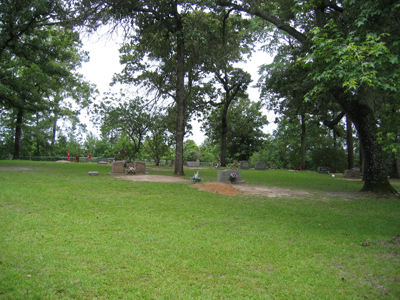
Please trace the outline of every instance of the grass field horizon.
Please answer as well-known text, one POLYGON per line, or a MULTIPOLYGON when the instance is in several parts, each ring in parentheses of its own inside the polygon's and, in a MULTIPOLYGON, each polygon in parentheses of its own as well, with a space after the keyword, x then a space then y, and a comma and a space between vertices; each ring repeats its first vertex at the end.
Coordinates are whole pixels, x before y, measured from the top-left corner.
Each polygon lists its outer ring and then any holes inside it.
MULTIPOLYGON (((253 171, 242 171, 242 178, 249 184, 306 190, 311 195, 306 197, 269 198, 259 195, 224 196, 194 189, 191 183, 135 182, 117 179, 109 174, 111 166, 92 163, 70 163, 15 161, 0 161, 0 299, 400 299, 400 201, 396 198, 357 193, 363 183, 311 172, 291 172, 283 170, 253 171), (100 176, 88 176, 88 171, 98 171, 100 176), (357 197, 341 197, 342 192, 357 197)), ((217 181, 217 169, 200 169, 200 176, 206 181, 217 181)), ((161 170, 148 170, 150 174, 174 176, 172 167, 161 170)), ((393 186, 400 191, 400 180, 392 180, 393 186)), ((187 170, 184 178, 193 176, 194 171, 187 170)))

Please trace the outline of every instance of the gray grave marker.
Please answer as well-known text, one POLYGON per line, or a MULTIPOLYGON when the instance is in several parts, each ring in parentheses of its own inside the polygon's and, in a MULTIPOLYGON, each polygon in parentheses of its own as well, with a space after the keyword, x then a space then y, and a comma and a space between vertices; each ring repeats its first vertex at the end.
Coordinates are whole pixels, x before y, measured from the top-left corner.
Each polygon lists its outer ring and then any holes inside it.
POLYGON ((254 170, 266 170, 267 166, 265 162, 256 162, 255 165, 254 170))
POLYGON ((136 174, 141 173, 146 173, 146 164, 145 162, 135 161, 135 168, 136 174))
POLYGON ((190 167, 199 167, 200 165, 200 163, 198 162, 187 162, 187 166, 190 167))
POLYGON ((241 171, 239 170, 221 170, 223 171, 218 171, 217 177, 217 181, 223 183, 230 183, 230 174, 232 173, 236 173, 238 176, 235 181, 235 183, 244 183, 244 182, 241 178, 241 171))
POLYGON ((123 173, 125 172, 124 167, 124 162, 122 161, 117 161, 112 163, 112 173, 123 173))
POLYGON ((318 169, 318 173, 323 174, 329 174, 330 170, 328 167, 319 167, 318 169))
POLYGON ((249 170, 250 168, 250 163, 247 161, 241 161, 240 164, 240 169, 243 170, 249 170))

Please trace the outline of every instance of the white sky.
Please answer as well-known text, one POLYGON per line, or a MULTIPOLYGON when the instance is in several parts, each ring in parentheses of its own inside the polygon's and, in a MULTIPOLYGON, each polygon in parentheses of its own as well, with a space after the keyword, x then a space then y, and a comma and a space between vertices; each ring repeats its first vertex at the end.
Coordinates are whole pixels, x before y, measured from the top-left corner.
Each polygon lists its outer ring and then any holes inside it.
MULTIPOLYGON (((104 37, 95 34, 87 38, 81 37, 84 45, 83 50, 88 51, 90 58, 89 62, 83 64, 79 72, 84 75, 87 80, 96 85, 100 93, 97 99, 102 99, 103 93, 110 90, 110 83, 114 74, 119 72, 123 69, 119 62, 119 50, 120 46, 115 39, 104 37)), ((250 85, 255 85, 259 78, 258 71, 258 66, 264 63, 271 62, 271 58, 266 53, 260 52, 255 52, 249 62, 236 65, 251 74, 253 81, 250 85)), ((204 140, 204 133, 200 131, 201 124, 193 121, 193 135, 184 137, 187 139, 193 139, 199 146, 204 140)), ((274 124, 275 114, 266 112, 270 124, 264 128, 264 132, 271 133, 277 126, 274 124)), ((250 99, 256 102, 259 98, 259 91, 255 88, 249 88, 248 91, 250 99)), ((98 134, 87 117, 82 116, 81 121, 87 124, 89 130, 93 131, 93 133, 98 134)), ((112 88, 112 92, 119 92, 121 86, 112 88)))

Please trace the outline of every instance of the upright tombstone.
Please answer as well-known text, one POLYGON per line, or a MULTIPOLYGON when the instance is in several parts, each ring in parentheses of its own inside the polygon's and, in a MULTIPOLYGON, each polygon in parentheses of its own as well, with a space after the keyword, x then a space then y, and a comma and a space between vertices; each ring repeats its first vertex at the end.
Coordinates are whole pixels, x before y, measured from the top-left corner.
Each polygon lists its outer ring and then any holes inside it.
POLYGON ((188 167, 199 167, 200 165, 200 163, 198 162, 186 162, 188 167))
POLYGON ((233 161, 232 169, 236 170, 239 166, 238 165, 238 161, 236 160, 233 161))
POLYGON ((273 169, 274 167, 274 162, 272 159, 270 162, 270 168, 273 169))
POLYGON ((352 168, 354 169, 349 170, 351 169, 345 170, 344 178, 361 179, 360 169, 356 168, 352 168))
POLYGON ((135 168, 136 174, 141 173, 143 174, 146 173, 146 164, 145 162, 135 161, 135 168))
POLYGON ((222 171, 218 171, 217 177, 217 181, 223 183, 230 183, 230 177, 232 173, 235 173, 237 176, 235 183, 244 183, 244 182, 241 178, 241 171, 239 170, 220 170, 222 171))
POLYGON ((318 169, 318 173, 323 174, 329 174, 330 170, 328 167, 319 167, 318 169))
POLYGON ((125 173, 124 166, 124 161, 116 161, 112 163, 112 173, 125 173))
POLYGON ((255 165, 254 170, 266 170, 267 166, 265 162, 256 162, 255 165))
POLYGON ((250 168, 250 163, 247 161, 241 161, 240 164, 240 169, 243 170, 249 170, 250 168))
POLYGON ((79 156, 76 156, 75 159, 76 162, 79 162, 80 161, 79 156))
POLYGON ((359 168, 352 168, 351 173, 352 178, 357 179, 361 179, 361 172, 359 168))
POLYGON ((133 164, 131 163, 126 163, 126 168, 129 169, 131 167, 133 167, 133 164))

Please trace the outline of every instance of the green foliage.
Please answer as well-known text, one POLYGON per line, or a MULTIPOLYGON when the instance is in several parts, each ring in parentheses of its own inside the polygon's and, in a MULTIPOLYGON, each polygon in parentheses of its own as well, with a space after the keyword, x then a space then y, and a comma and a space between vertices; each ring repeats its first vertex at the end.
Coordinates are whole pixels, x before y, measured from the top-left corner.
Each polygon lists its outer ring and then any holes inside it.
POLYGON ((195 161, 201 157, 200 154, 200 150, 199 148, 193 140, 189 139, 184 142, 184 150, 183 157, 185 161, 195 161))
POLYGON ((220 149, 219 149, 217 144, 215 144, 208 138, 206 138, 200 146, 200 160, 204 162, 214 162, 218 161, 218 157, 220 153, 220 149))
POLYGON ((169 115, 162 115, 161 111, 157 111, 151 118, 149 128, 149 133, 146 138, 143 144, 143 148, 150 157, 154 160, 156 165, 160 165, 160 160, 163 158, 171 159, 171 146, 173 142, 173 135, 169 132, 168 127, 168 123, 169 115))
MULTIPOLYGON (((259 102, 252 102, 246 98, 240 98, 239 100, 231 104, 227 114, 227 122, 228 126, 227 137, 227 148, 228 158, 240 160, 246 160, 255 152, 259 150, 262 145, 265 135, 262 131, 262 127, 268 123, 267 117, 263 115, 261 110, 262 104, 259 102)), ((216 145, 220 145, 220 116, 222 108, 220 108, 213 111, 202 126, 206 133, 216 145)))
POLYGON ((311 154, 311 160, 312 158, 311 164, 314 169, 316 169, 319 167, 329 167, 335 172, 344 172, 347 168, 347 157, 345 152, 343 149, 329 148, 319 148, 313 150, 311 154))
POLYGON ((384 41, 387 34, 382 34, 378 36, 368 35, 361 42, 359 36, 349 35, 344 36, 332 21, 323 29, 319 28, 315 28, 313 32, 314 36, 312 40, 314 44, 313 52, 299 61, 312 64, 313 68, 312 76, 313 80, 321 83, 313 88, 312 94, 322 89, 321 84, 336 81, 341 82, 346 92, 351 91, 355 91, 362 85, 382 88, 383 90, 398 91, 398 76, 397 72, 388 73, 382 71, 387 68, 395 70, 399 63, 398 56, 391 54, 384 41))
POLYGON ((124 152, 123 159, 134 160, 142 148, 142 144, 145 138, 151 124, 153 123, 151 119, 151 113, 150 109, 142 98, 138 97, 131 99, 122 95, 118 96, 114 95, 110 95, 110 98, 106 97, 102 103, 93 106, 93 111, 94 115, 93 120, 99 125, 104 137, 111 137, 116 131, 120 137, 115 149, 113 150, 117 153, 124 152))
POLYGON ((0 29, 1 33, 0 42, 0 106, 9 119, 5 123, 10 129, 21 128, 23 133, 12 132, 15 137, 15 147, 13 153, 17 158, 20 154, 53 155, 57 127, 56 126, 57 119, 64 117, 74 118, 79 112, 72 110, 72 99, 81 107, 86 107, 90 102, 94 89, 89 83, 85 82, 77 70, 82 62, 88 60, 87 53, 81 51, 82 45, 79 38, 79 34, 73 30, 71 26, 67 26, 68 13, 70 8, 65 1, 51 0, 23 1, 5 0, 0 7, 0 29))

